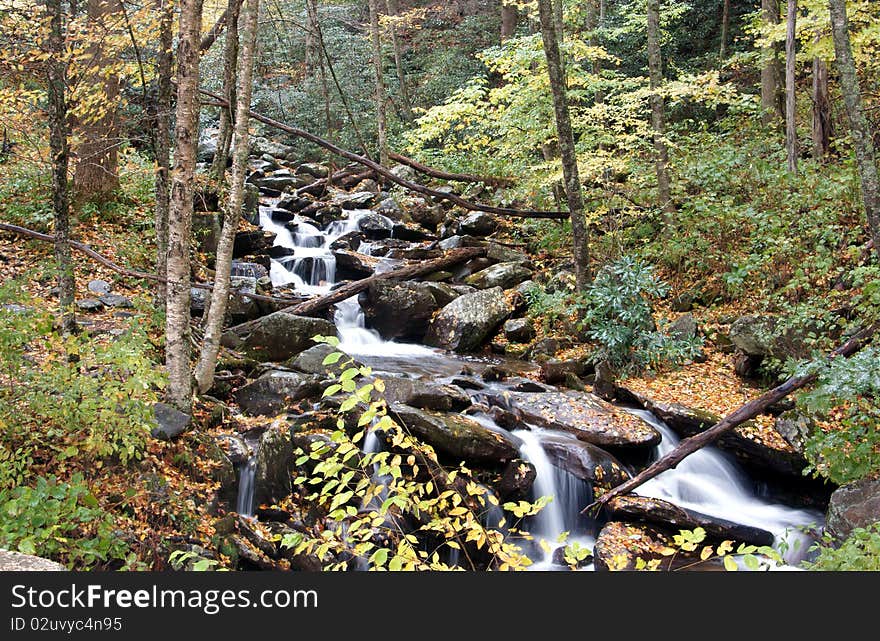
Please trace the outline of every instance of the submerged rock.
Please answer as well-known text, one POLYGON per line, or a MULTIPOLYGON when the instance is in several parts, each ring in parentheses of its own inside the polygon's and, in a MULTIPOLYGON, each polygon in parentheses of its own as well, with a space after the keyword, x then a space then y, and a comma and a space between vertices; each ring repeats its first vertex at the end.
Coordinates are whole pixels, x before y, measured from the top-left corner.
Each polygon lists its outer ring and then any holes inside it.
POLYGON ((269 416, 278 414, 290 404, 309 397, 316 395, 319 390, 317 377, 289 371, 271 370, 254 381, 238 389, 233 395, 234 399, 245 413, 255 416, 269 416))
POLYGON ((523 421, 551 429, 563 430, 574 435, 580 440, 600 446, 649 448, 657 445, 661 440, 661 434, 641 419, 586 392, 554 392, 532 393, 506 391, 488 395, 488 399, 494 404, 515 412, 523 421))
POLYGON ((443 453, 456 459, 479 463, 500 463, 507 462, 519 457, 519 446, 511 435, 493 430, 470 418, 456 414, 445 414, 421 410, 398 403, 390 406, 390 414, 404 424, 417 436, 443 453))
POLYGON ((444 307, 432 320, 425 338, 426 344, 458 352, 466 352, 478 348, 496 329, 513 310, 499 287, 467 294, 461 296, 444 307))
POLYGON ((298 316, 280 311, 255 320, 251 323, 231 328, 224 333, 221 341, 224 346, 245 352, 254 359, 280 362, 292 357, 315 344, 311 337, 318 335, 336 336, 336 329, 333 323, 322 319, 298 316))

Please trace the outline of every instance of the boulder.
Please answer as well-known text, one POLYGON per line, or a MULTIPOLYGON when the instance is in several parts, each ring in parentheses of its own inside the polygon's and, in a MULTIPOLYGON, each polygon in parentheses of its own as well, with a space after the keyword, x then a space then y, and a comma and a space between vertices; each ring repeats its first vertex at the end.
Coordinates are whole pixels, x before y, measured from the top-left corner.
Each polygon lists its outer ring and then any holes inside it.
POLYGON ((602 447, 637 448, 652 448, 661 441, 661 434, 641 419, 588 393, 571 391, 532 393, 506 391, 502 393, 491 393, 486 396, 490 403, 514 412, 525 422, 548 428, 566 431, 583 441, 602 447))
POLYGON ((348 210, 363 209, 367 208, 375 202, 376 198, 376 194, 369 191, 360 191, 362 192, 343 193, 337 194, 334 198, 334 204, 338 204, 344 209, 348 210))
POLYGON ((391 238, 394 227, 394 223, 386 217, 377 213, 370 213, 365 215, 358 220, 358 229, 369 239, 376 240, 391 238))
POLYGON ((484 245, 484 241, 472 236, 462 235, 455 235, 438 242, 437 247, 446 251, 453 249, 468 247, 479 247, 484 245))
MULTIPOLYGON (((659 559, 667 559, 663 552, 669 549, 672 542, 671 533, 648 525, 634 524, 613 521, 606 524, 600 532, 594 547, 594 566, 597 571, 605 571, 614 570, 619 571, 636 569, 637 558, 646 562, 659 559)), ((668 562, 661 561, 661 568, 668 569, 668 562)))
POLYGON ((260 377, 235 391, 233 397, 244 413, 254 416, 272 416, 281 412, 290 404, 315 395, 319 392, 318 380, 316 376, 281 370, 271 370, 260 377))
POLYGON ((471 405, 470 396, 457 386, 435 383, 428 381, 398 377, 386 377, 382 379, 385 384, 385 391, 381 394, 388 404, 399 403, 421 409, 440 411, 462 411, 471 405))
POLYGON ((814 432, 816 428, 815 423, 811 417, 801 414, 795 410, 787 410, 777 417, 774 423, 774 428, 791 447, 800 454, 804 454, 806 441, 814 432))
POLYGON ((857 528, 864 528, 880 520, 880 479, 862 479, 839 488, 832 494, 827 513, 825 531, 839 541, 845 539, 857 528))
POLYGON ((460 296, 460 293, 456 291, 453 287, 447 284, 438 282, 423 282, 424 286, 430 291, 438 307, 444 307, 460 296))
POLYGON ((414 434, 437 450, 455 459, 478 463, 505 463, 519 457, 519 445, 511 435, 490 429, 473 419, 457 414, 445 414, 421 410, 398 403, 390 406, 390 414, 404 424, 414 434))
POLYGON ((766 530, 733 522, 680 507, 664 500, 633 495, 626 495, 613 498, 606 507, 612 520, 642 522, 656 524, 677 531, 683 529, 692 530, 698 527, 703 528, 709 536, 718 540, 728 540, 761 546, 771 546, 774 542, 774 534, 766 530))
POLYGON ((439 307, 430 288, 426 285, 418 282, 380 280, 371 283, 368 289, 359 295, 359 303, 364 312, 367 325, 377 331, 384 339, 399 339, 415 341, 421 341, 427 332, 430 320, 439 307))
POLYGON ((281 362, 288 359, 315 344, 311 337, 317 335, 336 336, 336 329, 333 323, 322 319, 298 316, 283 311, 279 311, 256 320, 250 323, 231 328, 223 334, 221 341, 224 346, 243 351, 254 359, 281 362))
POLYGON ((541 439, 541 445, 553 465, 566 471, 576 477, 589 483, 594 487, 608 490, 628 480, 630 475, 619 461, 612 455, 599 447, 563 434, 557 435, 544 433, 541 439))
POLYGON ((411 222, 394 222, 392 229, 392 237, 408 241, 419 242, 436 239, 435 235, 417 223, 411 222))
POLYGON ((328 246, 332 250, 350 250, 356 252, 359 248, 361 243, 365 238, 362 232, 356 231, 352 231, 340 236, 328 246))
POLYGON ((307 175, 316 178, 325 178, 329 176, 329 170, 326 166, 315 163, 302 163, 296 168, 295 173, 297 175, 307 175))
POLYGON ((262 265, 258 263, 239 261, 232 261, 230 275, 233 277, 243 277, 252 278, 256 280, 269 277, 269 271, 262 265))
POLYGON ((236 233, 233 246, 233 258, 240 258, 244 256, 259 254, 268 250, 274 243, 276 237, 276 233, 260 230, 252 231, 240 231, 236 233))
POLYGON ((503 329, 505 336, 509 342, 516 343, 527 343, 534 339, 536 332, 534 322, 529 318, 508 319, 504 324, 503 329))
POLYGON ((524 267, 521 263, 509 262, 496 264, 468 276, 464 282, 479 289, 488 289, 494 287, 499 287, 502 289, 508 289, 531 278, 532 271, 524 267))
POLYGON ((459 235, 469 235, 482 237, 487 236, 495 232, 498 226, 498 220, 496 216, 483 212, 473 212, 460 220, 457 226, 457 231, 459 235))
POLYGON ((169 441, 175 438, 181 434, 190 426, 191 418, 188 414, 182 412, 171 406, 161 402, 154 403, 154 414, 157 424, 151 431, 152 438, 169 441))
POLYGON ((261 189, 277 191, 281 192, 290 191, 307 186, 314 181, 306 176, 297 176, 290 173, 289 170, 282 170, 260 177, 254 177, 248 181, 261 189))
POLYGON ((209 255, 215 255, 221 232, 221 216, 217 213, 194 212, 192 218, 192 238, 196 241, 199 251, 209 255))
POLYGON ((242 437, 234 434, 222 434, 216 437, 216 441, 218 446, 229 461, 234 465, 240 465, 247 462, 251 458, 252 453, 250 448, 242 437))
POLYGON ((442 222, 445 214, 442 207, 438 204, 432 203, 424 198, 416 196, 405 196, 397 200, 403 211, 415 222, 430 230, 436 230, 437 226, 442 222))
POLYGON ((431 322, 424 340, 430 345, 458 352, 465 352, 473 350, 480 346, 511 313, 512 308, 500 288, 496 287, 460 296, 441 309, 431 322))
MULTIPOLYGON (((337 362, 332 364, 323 364, 324 359, 330 354, 341 351, 336 348, 326 343, 320 343, 302 352, 288 362, 289 367, 305 373, 326 377, 327 375, 336 376, 341 373, 343 364, 349 363, 352 358, 347 355, 343 354, 337 362)), ((360 366, 359 362, 354 365, 360 366)))
POLYGON ((668 331, 673 338, 680 340, 688 340, 697 336, 698 328, 696 321, 693 315, 689 314, 683 314, 677 318, 670 325, 668 331))
POLYGON ((0 572, 48 571, 54 572, 59 571, 67 571, 66 567, 56 562, 40 557, 8 550, 4 549, 0 549, 0 572))
POLYGON ((584 375, 588 369, 583 360, 568 360, 550 359, 542 362, 540 366, 541 378, 545 383, 552 384, 560 383, 567 380, 570 375, 577 377, 584 375))
POLYGON ((264 503, 273 503, 278 502, 289 496, 292 490, 292 482, 294 467, 293 445, 287 429, 281 424, 273 423, 261 437, 257 454, 255 477, 255 506, 264 503))
POLYGON ((338 278, 344 280, 352 279, 357 280, 372 276, 378 263, 378 259, 357 252, 343 249, 339 249, 332 252, 336 260, 336 269, 338 278))
POLYGON ((76 305, 80 310, 88 312, 97 312, 104 309, 104 304, 100 300, 91 298, 86 298, 84 299, 80 299, 76 301, 76 305))
POLYGON ((108 293, 99 297, 99 301, 104 305, 108 307, 127 308, 133 307, 132 301, 126 297, 118 294, 108 293))
POLYGON ((501 263, 506 262, 511 262, 523 264, 528 264, 531 262, 529 257, 524 253, 512 248, 499 243, 490 241, 487 250, 487 258, 501 263))
POLYGON ((503 501, 510 499, 518 499, 527 497, 536 477, 536 470, 533 464, 528 461, 521 459, 514 459, 507 464, 496 486, 498 497, 503 501))
POLYGON ((88 291, 95 294, 102 295, 109 294, 111 291, 111 285, 107 281, 101 280, 90 280, 87 286, 88 291))

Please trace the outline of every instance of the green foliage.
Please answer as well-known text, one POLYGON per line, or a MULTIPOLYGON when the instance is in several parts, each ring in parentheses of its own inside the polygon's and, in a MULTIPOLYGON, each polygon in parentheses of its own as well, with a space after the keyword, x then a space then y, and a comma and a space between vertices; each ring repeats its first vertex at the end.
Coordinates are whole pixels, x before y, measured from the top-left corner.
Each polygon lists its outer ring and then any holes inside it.
POLYGON ((880 521, 865 528, 856 528, 839 546, 835 546, 829 534, 821 541, 810 549, 818 554, 814 560, 803 564, 806 569, 818 571, 880 571, 880 521))
MULTIPOLYGON (((111 340, 98 341, 84 334, 64 337, 54 331, 52 315, 28 306, 0 306, 0 462, 0 488, 27 483, 29 469, 34 462, 75 458, 116 461, 126 464, 141 457, 150 431, 155 421, 152 412, 157 390, 163 385, 164 376, 150 357, 151 343, 136 320, 121 334, 111 340)), ((0 303, 19 299, 13 296, 17 283, 0 288, 0 303)))
POLYGON ((751 571, 767 570, 771 567, 781 565, 783 560, 779 552, 770 546, 758 546, 743 543, 735 547, 732 540, 724 540, 716 546, 706 545, 707 533, 701 526, 691 530, 681 529, 678 534, 673 535, 671 545, 665 546, 661 551, 662 558, 646 559, 640 557, 636 559, 635 569, 642 571, 656 571, 665 568, 671 568, 678 571, 692 569, 704 563, 721 560, 725 571, 737 571, 744 568, 751 571))
POLYGON ((696 356, 702 343, 700 339, 678 339, 657 330, 649 298, 663 296, 668 292, 666 285, 656 278, 650 266, 635 258, 624 257, 605 266, 599 273, 584 295, 582 306, 584 313, 582 322, 589 338, 598 342, 600 347, 593 357, 595 361, 606 361, 616 370, 625 372, 640 371, 648 367, 657 368, 667 365, 678 365, 696 356))
POLYGON ((522 292, 529 307, 529 315, 536 319, 541 323, 545 330, 549 330, 555 322, 569 315, 574 307, 571 293, 563 290, 551 292, 537 283, 522 292))
POLYGON ((112 516, 100 508, 97 500, 85 483, 81 474, 75 474, 68 483, 60 482, 54 476, 37 479, 33 487, 0 488, 0 547, 15 550, 27 554, 36 554, 57 560, 72 569, 87 569, 99 564, 123 560, 130 564, 134 559, 128 555, 127 547, 115 531, 112 516))
POLYGON ((29 163, 14 163, 7 169, 1 166, 0 183, 0 217, 3 221, 27 227, 44 232, 49 231, 53 217, 52 208, 50 175, 43 166, 29 163))
POLYGON ((175 550, 169 557, 169 561, 172 567, 176 570, 186 570, 198 572, 211 571, 226 571, 226 568, 221 568, 217 560, 203 557, 193 551, 187 550, 175 550))

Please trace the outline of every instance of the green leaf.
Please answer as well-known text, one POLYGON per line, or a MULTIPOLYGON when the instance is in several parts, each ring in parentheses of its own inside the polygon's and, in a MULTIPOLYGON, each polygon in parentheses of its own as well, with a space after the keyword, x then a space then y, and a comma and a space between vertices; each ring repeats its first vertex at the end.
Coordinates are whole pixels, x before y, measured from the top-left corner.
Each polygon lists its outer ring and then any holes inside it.
POLYGON ((323 359, 322 364, 325 365, 329 365, 337 363, 343 355, 341 352, 334 352, 329 354, 323 359))
POLYGON ((738 571, 738 566, 733 556, 724 556, 724 566, 725 570, 730 571, 738 571))

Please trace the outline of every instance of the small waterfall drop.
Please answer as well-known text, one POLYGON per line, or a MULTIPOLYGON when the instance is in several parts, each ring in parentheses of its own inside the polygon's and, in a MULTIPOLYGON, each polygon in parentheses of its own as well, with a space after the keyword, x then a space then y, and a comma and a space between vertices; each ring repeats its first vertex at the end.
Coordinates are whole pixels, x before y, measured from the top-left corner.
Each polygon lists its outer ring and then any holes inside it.
POLYGON ((238 470, 239 478, 238 490, 236 504, 236 512, 242 516, 249 517, 254 516, 255 481, 256 467, 256 455, 251 455, 245 462, 240 465, 238 470))

